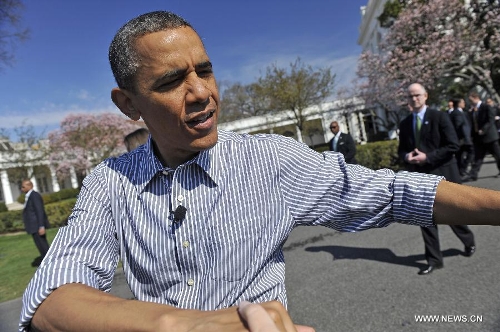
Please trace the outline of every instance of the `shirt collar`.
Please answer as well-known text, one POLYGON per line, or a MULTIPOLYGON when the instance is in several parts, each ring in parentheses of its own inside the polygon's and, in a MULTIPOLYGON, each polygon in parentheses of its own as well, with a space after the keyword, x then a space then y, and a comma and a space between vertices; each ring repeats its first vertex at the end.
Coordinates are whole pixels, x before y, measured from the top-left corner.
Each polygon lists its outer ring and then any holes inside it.
MULTIPOLYGON (((152 180, 154 176, 161 174, 174 172, 174 169, 164 166, 157 157, 154 152, 152 137, 150 136, 146 144, 139 148, 122 156, 127 163, 133 162, 137 164, 133 167, 132 174, 128 174, 128 178, 136 187, 138 192, 142 192, 147 184, 152 180)), ((195 157, 179 166, 180 167, 185 167, 192 164, 199 166, 212 180, 215 184, 219 183, 221 177, 219 156, 221 156, 220 139, 214 147, 202 151, 195 157)))
POLYGON ((427 107, 428 106, 424 105, 421 111, 417 113, 414 112, 414 118, 415 120, 417 115, 422 121, 423 121, 427 107))
POLYGON ((34 189, 30 189, 25 195, 25 200, 27 200, 32 192, 33 192, 34 189))

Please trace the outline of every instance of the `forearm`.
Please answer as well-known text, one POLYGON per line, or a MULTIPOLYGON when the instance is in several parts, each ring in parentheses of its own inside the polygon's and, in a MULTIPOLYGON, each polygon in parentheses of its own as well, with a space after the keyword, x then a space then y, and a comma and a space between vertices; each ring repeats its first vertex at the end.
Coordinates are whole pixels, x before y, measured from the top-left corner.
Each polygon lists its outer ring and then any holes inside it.
POLYGON ((197 319, 195 310, 181 310, 170 306, 142 301, 122 299, 82 284, 73 283, 62 286, 54 291, 39 307, 33 318, 32 323, 36 330, 43 331, 166 331, 185 331, 194 326, 197 319), (191 319, 185 319, 191 314, 191 319))
MULTIPOLYGON (((249 331, 237 311, 237 307, 211 311, 180 309, 167 305, 135 300, 128 300, 116 297, 82 284, 73 283, 62 286, 55 290, 39 307, 32 320, 33 331, 133 331, 218 332, 249 331)), ((280 330, 289 332, 296 330, 285 308, 277 300, 260 304, 269 313, 280 330)))
POLYGON ((467 225, 500 225, 500 192, 491 190, 462 185, 446 181, 441 181, 438 186, 434 206, 434 219, 436 224, 467 225))

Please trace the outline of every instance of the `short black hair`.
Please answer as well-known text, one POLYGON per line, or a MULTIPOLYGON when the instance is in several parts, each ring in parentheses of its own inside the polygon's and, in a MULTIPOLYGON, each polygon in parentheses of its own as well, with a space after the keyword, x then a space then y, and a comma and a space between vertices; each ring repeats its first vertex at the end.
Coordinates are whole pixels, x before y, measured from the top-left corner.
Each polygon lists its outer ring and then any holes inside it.
POLYGON ((190 23, 178 15, 167 11, 154 11, 139 16, 129 21, 123 26, 118 31, 110 44, 108 57, 115 80, 119 88, 135 92, 135 76, 139 65, 136 51, 134 47, 136 39, 147 34, 165 30, 174 29, 182 27, 189 27, 194 30, 190 23))

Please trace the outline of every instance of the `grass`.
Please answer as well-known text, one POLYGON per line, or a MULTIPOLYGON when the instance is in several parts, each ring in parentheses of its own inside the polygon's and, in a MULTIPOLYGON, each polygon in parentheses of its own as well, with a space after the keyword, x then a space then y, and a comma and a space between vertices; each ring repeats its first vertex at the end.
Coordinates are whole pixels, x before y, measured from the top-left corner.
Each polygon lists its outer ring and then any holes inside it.
MULTIPOLYGON (((31 235, 23 233, 12 235, 4 235, 0 236, 0 302, 2 302, 21 297, 27 285, 37 268, 30 265, 35 257, 40 255, 34 243, 31 235)), ((47 237, 50 244, 57 233, 57 228, 52 228, 47 230, 47 237)))

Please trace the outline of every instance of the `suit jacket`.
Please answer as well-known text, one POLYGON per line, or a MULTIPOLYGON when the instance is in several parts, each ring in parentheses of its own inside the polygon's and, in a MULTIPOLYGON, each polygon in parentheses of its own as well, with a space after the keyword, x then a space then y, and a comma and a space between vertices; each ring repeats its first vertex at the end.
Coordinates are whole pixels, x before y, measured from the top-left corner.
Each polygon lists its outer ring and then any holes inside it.
POLYGON ((50 226, 44 207, 43 199, 39 193, 35 191, 32 191, 29 196, 28 200, 26 201, 25 206, 23 212, 23 220, 26 232, 30 234, 37 233, 40 227, 50 228, 50 226))
POLYGON ((496 128, 495 121, 495 117, 496 113, 494 109, 486 103, 482 102, 477 112, 471 111, 469 114, 472 127, 473 138, 479 142, 484 143, 490 143, 494 141, 499 139, 498 132, 496 128), (484 135, 479 135, 474 129, 474 121, 477 121, 477 126, 480 131, 481 129, 484 135), (476 119, 473 117, 476 116, 476 119), (477 113, 476 115, 473 113, 477 113))
MULTIPOLYGON (((355 158, 356 150, 356 145, 351 135, 347 133, 340 132, 339 137, 337 144, 337 151, 343 154, 346 162, 353 164, 357 163, 355 158)), ((333 143, 334 137, 329 142, 330 151, 334 151, 333 143)))
POLYGON ((462 110, 461 112, 459 109, 454 109, 449 115, 456 132, 458 138, 461 144, 472 145, 471 132, 471 128, 469 122, 469 120, 462 110))
MULTIPOLYGON (((459 150, 459 145, 456 133, 449 116, 446 112, 441 112, 431 108, 427 108, 420 131, 420 146, 419 150, 427 154, 427 162, 423 166, 411 164, 405 162, 406 170, 445 176, 447 180, 454 182, 460 183, 460 177, 454 153, 459 150)), ((409 114, 400 124, 400 128, 398 153, 401 160, 405 160, 406 154, 412 151, 416 148, 416 144, 414 136, 413 119, 413 114, 409 114)))

